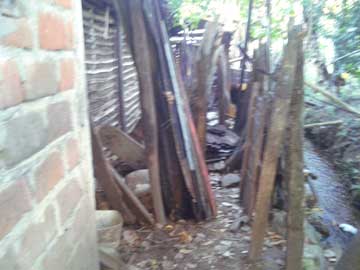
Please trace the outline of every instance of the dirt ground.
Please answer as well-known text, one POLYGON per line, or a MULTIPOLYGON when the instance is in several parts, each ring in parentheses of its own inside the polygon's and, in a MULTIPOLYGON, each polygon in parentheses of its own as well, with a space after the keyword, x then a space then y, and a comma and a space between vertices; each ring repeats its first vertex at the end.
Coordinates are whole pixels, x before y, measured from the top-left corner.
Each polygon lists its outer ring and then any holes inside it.
MULTIPOLYGON (((249 248, 251 233, 251 229, 248 224, 244 224, 237 230, 234 233, 232 227, 235 219, 243 218, 242 210, 238 203, 239 199, 239 190, 237 187, 231 188, 224 188, 220 186, 220 182, 221 175, 217 174, 211 174, 211 181, 216 198, 218 207, 218 214, 216 219, 210 221, 197 223, 193 221, 180 220, 175 223, 171 223, 163 227, 155 230, 148 228, 137 228, 125 227, 123 233, 123 238, 121 248, 122 259, 129 265, 135 266, 140 269, 149 269, 153 270, 158 269, 168 270, 175 269, 196 269, 200 270, 217 269, 251 269, 246 259, 249 248)), ((283 239, 274 233, 268 232, 265 244, 263 257, 264 265, 260 268, 269 270, 276 269, 283 269, 285 249, 283 239)))

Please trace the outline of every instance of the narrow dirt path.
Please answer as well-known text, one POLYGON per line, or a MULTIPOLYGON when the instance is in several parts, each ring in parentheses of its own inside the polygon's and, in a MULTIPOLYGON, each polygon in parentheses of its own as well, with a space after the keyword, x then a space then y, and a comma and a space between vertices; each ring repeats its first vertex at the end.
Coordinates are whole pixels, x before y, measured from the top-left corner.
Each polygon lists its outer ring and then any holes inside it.
MULTIPOLYGON (((195 269, 199 270, 220 269, 226 270, 237 269, 250 269, 246 262, 246 258, 249 247, 251 228, 245 224, 236 232, 231 232, 231 227, 236 217, 241 216, 242 210, 238 205, 239 195, 239 188, 223 188, 219 186, 220 174, 211 174, 212 185, 217 199, 218 211, 218 215, 216 219, 206 222, 196 223, 193 221, 187 221, 181 220, 176 223, 172 223, 162 229, 154 230, 142 228, 137 230, 124 228, 124 239, 122 243, 121 251, 124 261, 141 269, 161 269, 165 270, 178 269, 195 269)), ((277 245, 273 245, 274 241, 269 240, 276 234, 268 233, 269 238, 264 248, 264 257, 267 270, 283 268, 284 249, 281 239, 277 245)))

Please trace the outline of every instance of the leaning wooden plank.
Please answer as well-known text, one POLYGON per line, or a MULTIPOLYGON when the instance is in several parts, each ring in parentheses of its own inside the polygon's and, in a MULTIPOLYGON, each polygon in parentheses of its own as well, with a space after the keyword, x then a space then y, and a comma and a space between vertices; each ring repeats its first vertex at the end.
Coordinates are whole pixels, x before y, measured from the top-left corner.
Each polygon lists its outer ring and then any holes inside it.
POLYGON ((316 92, 320 93, 330 100, 335 104, 341 107, 347 111, 354 114, 359 117, 360 117, 360 111, 357 110, 348 104, 344 102, 327 91, 320 88, 310 83, 306 82, 305 81, 305 85, 309 87, 315 91, 316 92))
MULTIPOLYGON (((249 205, 250 195, 252 194, 249 194, 251 183, 253 180, 250 169, 249 171, 250 166, 249 162, 252 154, 253 140, 254 134, 254 122, 256 119, 254 118, 256 105, 256 100, 259 90, 260 86, 258 82, 255 82, 251 88, 251 95, 248 108, 247 120, 246 129, 246 137, 242 162, 241 172, 240 193, 240 199, 244 205, 249 205)), ((245 207, 246 214, 252 214, 248 212, 249 208, 245 207)))
POLYGON ((101 184, 104 189, 107 198, 110 204, 114 209, 119 211, 123 216, 125 223, 134 224, 136 220, 134 215, 130 211, 126 205, 123 199, 123 194, 121 190, 118 186, 113 178, 108 165, 105 157, 102 150, 102 145, 99 136, 94 129, 91 129, 92 148, 93 154, 94 173, 95 177, 101 184))
POLYGON ((302 262, 304 237, 304 209, 303 205, 304 191, 304 181, 305 179, 303 171, 304 166, 303 153, 303 136, 304 138, 303 123, 304 91, 303 73, 304 59, 302 42, 297 43, 297 62, 295 76, 294 88, 291 100, 287 133, 285 145, 285 178, 288 183, 288 201, 287 224, 287 239, 286 262, 286 270, 303 270, 302 262))
POLYGON ((150 224, 154 224, 154 221, 151 215, 147 210, 143 204, 141 202, 126 184, 124 178, 118 174, 116 170, 112 167, 111 168, 111 172, 118 185, 123 193, 123 195, 124 199, 129 207, 138 219, 150 224))
POLYGON ((319 127, 333 125, 339 125, 343 124, 343 121, 341 120, 335 120, 333 121, 321 122, 317 123, 305 124, 304 127, 306 129, 308 128, 319 127))
POLYGON ((302 41, 302 34, 301 27, 294 27, 289 33, 288 43, 284 51, 284 56, 281 68, 277 74, 277 89, 275 94, 272 113, 270 119, 270 124, 265 146, 262 167, 259 180, 259 187, 255 209, 255 217, 252 229, 252 238, 249 256, 250 261, 254 262, 260 258, 266 230, 268 222, 268 216, 274 184, 277 165, 286 126, 290 104, 291 93, 293 89, 296 62, 297 56, 296 48, 298 43, 302 41))
POLYGON ((216 215, 215 199, 213 198, 205 162, 192 119, 188 101, 185 92, 180 75, 176 70, 175 64, 164 21, 160 13, 160 7, 158 1, 145 1, 147 14, 149 15, 149 11, 155 8, 153 12, 154 16, 148 16, 149 23, 156 30, 152 33, 155 38, 160 32, 161 43, 157 45, 158 54, 165 55, 168 75, 166 77, 170 80, 171 86, 169 90, 174 98, 173 101, 173 107, 176 118, 172 118, 179 125, 174 132, 180 131, 181 139, 180 141, 184 146, 182 150, 183 155, 179 158, 180 162, 185 162, 189 169, 183 171, 185 177, 189 174, 194 187, 195 199, 193 203, 198 214, 197 218, 204 219, 210 218, 216 215), (181 157, 186 157, 182 161, 181 157))
POLYGON ((154 63, 153 59, 154 55, 149 47, 150 41, 147 34, 143 13, 142 1, 138 0, 120 1, 123 6, 122 10, 122 14, 125 19, 125 26, 127 26, 127 33, 130 47, 134 56, 136 69, 137 69, 140 87, 140 92, 144 130, 144 135, 148 168, 149 169, 152 193, 156 219, 157 223, 165 224, 166 220, 162 195, 161 189, 160 176, 159 148, 158 120, 156 115, 155 94, 154 84, 152 76, 153 72, 152 64, 154 63))
MULTIPOLYGON (((179 74, 177 73, 170 45, 165 26, 165 22, 162 20, 160 25, 161 27, 161 32, 164 44, 167 61, 169 65, 170 76, 172 81, 175 98, 180 120, 183 126, 182 131, 187 139, 184 143, 187 143, 190 154, 187 158, 193 162, 190 166, 194 176, 198 193, 197 199, 202 203, 201 210, 204 214, 203 219, 208 219, 216 216, 216 204, 211 187, 208 173, 199 138, 198 138, 190 109, 189 103, 185 91, 184 86, 179 74)), ((159 6, 157 6, 158 16, 160 12, 159 6)))
POLYGON ((140 144, 134 140, 129 136, 116 127, 108 126, 104 126, 99 129, 99 134, 102 142, 105 147, 109 149, 112 153, 116 155, 122 163, 124 163, 132 169, 137 170, 146 168, 146 161, 145 148, 140 144))

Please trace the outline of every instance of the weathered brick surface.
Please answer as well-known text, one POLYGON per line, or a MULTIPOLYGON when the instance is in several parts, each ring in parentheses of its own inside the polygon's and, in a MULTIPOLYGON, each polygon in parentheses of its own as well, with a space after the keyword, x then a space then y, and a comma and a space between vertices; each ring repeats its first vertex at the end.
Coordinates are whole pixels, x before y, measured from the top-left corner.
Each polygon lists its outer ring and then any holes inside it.
POLYGON ((39 219, 33 219, 33 223, 28 227, 20 241, 20 249, 18 254, 22 255, 18 257, 19 264, 24 269, 30 269, 34 262, 40 254, 44 251, 46 247, 49 243, 55 236, 57 232, 55 213, 54 207, 50 204, 45 211, 44 216, 39 219))
POLYGON ((63 17, 49 13, 42 13, 39 17, 39 32, 40 48, 47 50, 65 50, 73 48, 73 36, 72 25, 69 23, 64 21, 63 17))
POLYGON ((74 87, 75 73, 75 68, 73 59, 65 59, 61 61, 60 68, 60 87, 59 85, 60 91, 62 91, 71 89, 74 87))
POLYGON ((25 179, 18 179, 13 182, 10 186, 0 192, 0 211, 1 215, 0 222, 0 240, 7 234, 11 231, 16 224, 22 217, 22 216, 32 208, 31 204, 30 195, 25 179))
POLYGON ((61 155, 60 151, 54 151, 44 160, 36 170, 34 175, 36 184, 36 197, 38 201, 41 201, 56 184, 60 182, 60 181, 64 176, 64 166, 61 155))
POLYGON ((81 156, 82 153, 87 155, 91 152, 80 147, 90 145, 87 117, 81 108, 75 108, 74 104, 87 104, 85 85, 77 83, 76 79, 85 76, 77 71, 83 71, 84 63, 81 62, 84 45, 76 42, 81 34, 81 5, 75 5, 75 0, 16 0, 8 2, 14 6, 14 13, 0 14, 0 49, 4 55, 0 61, 0 171, 4 178, 0 177, 0 269, 13 270, 95 270, 99 269, 96 243, 95 210, 93 205, 92 174, 93 169, 89 157, 81 156), (19 179, 19 175, 25 175, 26 179, 19 179), (87 172, 83 173, 82 168, 86 168, 87 172), (80 137, 76 136, 85 133, 80 137))
POLYGON ((76 179, 74 178, 75 179, 71 179, 70 183, 63 188, 59 193, 57 197, 57 199, 60 211, 60 215, 61 223, 63 223, 64 224, 67 219, 73 212, 80 201, 83 193, 76 179))
POLYGON ((29 100, 37 99, 45 96, 52 95, 56 93, 58 88, 58 85, 56 77, 56 69, 55 62, 49 59, 41 62, 36 62, 31 64, 26 67, 27 78, 26 79, 26 99, 29 100))
POLYGON ((61 136, 70 131, 72 128, 71 111, 69 102, 63 101, 64 102, 59 102, 54 104, 50 104, 48 107, 47 116, 48 114, 48 120, 49 136, 48 138, 49 142, 56 139, 61 136))
POLYGON ((13 247, 8 247, 4 255, 1 257, 0 258, 0 269, 9 270, 19 270, 21 269, 16 255, 13 247))
POLYGON ((17 19, 2 17, 0 19, 1 28, 0 33, 0 44, 7 46, 22 48, 28 49, 33 47, 33 35, 30 26, 29 22, 26 18, 17 19))
POLYGON ((56 4, 65 8, 66 8, 70 9, 72 6, 72 0, 55 0, 55 2, 56 4))
MULTIPOLYGON (((74 247, 75 243, 70 241, 69 236, 69 232, 65 231, 57 240, 56 242, 50 249, 46 254, 44 258, 41 263, 42 265, 42 269, 47 270, 71 270, 67 268, 66 267, 66 266, 70 258, 69 258, 74 247)), ((70 269, 73 270, 77 270, 75 269, 70 269)))
POLYGON ((0 64, 0 71, 2 75, 2 78, 0 82, 0 109, 7 108, 21 103, 24 99, 25 92, 22 84, 17 65, 14 60, 8 60, 0 64))
POLYGON ((72 170, 75 166, 79 164, 80 160, 80 153, 79 144, 77 140, 73 138, 72 138, 67 142, 66 147, 66 156, 68 168, 68 170, 72 170))
POLYGON ((0 145, 0 149, 2 148, 0 155, 7 167, 11 167, 26 159, 40 150, 47 144, 47 128, 44 121, 41 117, 40 113, 32 112, 25 115, 10 120, 2 126, 0 126, 0 129, 4 137, 4 145, 0 145))

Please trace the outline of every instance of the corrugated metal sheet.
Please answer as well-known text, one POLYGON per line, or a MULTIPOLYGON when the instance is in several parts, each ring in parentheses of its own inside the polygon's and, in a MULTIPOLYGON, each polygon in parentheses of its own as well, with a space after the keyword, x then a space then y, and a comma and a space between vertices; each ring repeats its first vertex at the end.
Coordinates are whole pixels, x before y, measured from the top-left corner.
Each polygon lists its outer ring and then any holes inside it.
POLYGON ((122 84, 124 104, 124 130, 129 133, 132 131, 140 119, 141 118, 141 114, 140 93, 139 88, 138 77, 135 66, 134 61, 129 48, 124 31, 122 29, 121 34, 121 39, 122 47, 121 45, 122 62, 122 84))
POLYGON ((125 34, 120 28, 114 8, 108 1, 103 1, 83 0, 83 19, 86 61, 86 69, 89 101, 90 115, 92 121, 95 126, 103 125, 120 126, 125 132, 130 133, 141 118, 141 111, 139 93, 139 87, 137 74, 133 59, 127 44, 125 34))

